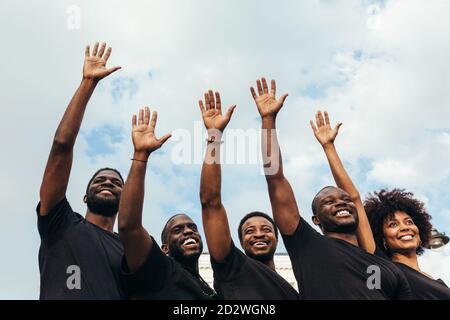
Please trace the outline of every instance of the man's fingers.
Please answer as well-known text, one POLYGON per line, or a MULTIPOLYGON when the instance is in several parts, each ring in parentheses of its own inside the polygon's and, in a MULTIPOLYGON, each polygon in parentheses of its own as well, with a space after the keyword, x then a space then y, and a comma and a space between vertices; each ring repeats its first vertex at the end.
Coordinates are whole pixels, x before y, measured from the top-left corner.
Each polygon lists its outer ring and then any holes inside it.
POLYGON ((262 79, 262 85, 264 94, 268 94, 269 93, 268 88, 267 82, 265 78, 263 76, 262 79))
POLYGON ((317 127, 320 128, 321 126, 319 116, 319 112, 316 112, 315 116, 316 122, 317 127))
POLYGON ((282 104, 284 104, 284 102, 288 96, 288 93, 286 93, 282 95, 278 101, 282 104))
POLYGON ((111 54, 112 50, 112 49, 110 46, 106 51, 106 52, 103 58, 104 58, 105 62, 107 62, 111 54))
POLYGON ((139 112, 138 124, 139 126, 143 124, 144 120, 144 110, 142 109, 140 109, 139 112))
POLYGON ((257 98, 257 96, 254 88, 252 87, 250 87, 250 89, 252 96, 254 99, 255 101, 257 98))
POLYGON ((145 107, 144 112, 144 124, 147 125, 149 124, 150 118, 150 111, 149 107, 145 107))
POLYGON ((208 93, 204 93, 205 102, 206 108, 206 110, 209 110, 210 108, 209 95, 208 93))
POLYGON ((160 144, 161 142, 161 146, 172 136, 171 134, 167 134, 165 135, 159 139, 160 144))
POLYGON ((317 131, 317 127, 315 126, 313 121, 311 120, 310 119, 310 124, 314 133, 317 131))
POLYGON ((261 82, 262 81, 258 80, 257 81, 258 94, 261 95, 263 94, 263 90, 262 87, 261 82))
POLYGON ((90 55, 90 47, 88 44, 85 49, 85 57, 89 57, 90 55))
POLYGON ((150 128, 155 129, 157 120, 157 113, 158 112, 154 111, 151 118, 150 128))
POLYGON ((132 119, 132 126, 134 129, 137 125, 137 118, 136 114, 133 114, 132 119))
POLYGON ((103 42, 98 53, 98 57, 101 58, 102 58, 103 55, 105 51, 106 45, 106 44, 107 43, 103 42))
POLYGON ((325 123, 324 120, 323 116, 321 111, 318 111, 318 117, 320 124, 320 126, 324 126, 325 123))
POLYGON ((117 66, 109 68, 107 70, 107 75, 109 75, 115 72, 116 71, 121 69, 121 67, 120 66, 117 66))
POLYGON ((329 115, 328 115, 327 111, 324 111, 325 120, 325 124, 328 125, 330 125, 329 115))
POLYGON ((215 93, 216 105, 216 109, 220 111, 221 114, 221 101, 219 92, 216 91, 215 93))
POLYGON ((214 92, 211 90, 208 91, 209 96, 209 100, 210 106, 211 109, 215 109, 215 105, 214 92))
POLYGON ((340 128, 342 125, 342 123, 338 123, 335 128, 336 132, 337 133, 338 133, 340 128))
POLYGON ((272 79, 271 82, 271 92, 270 90, 271 95, 275 96, 276 94, 276 84, 275 80, 272 79))
POLYGON ((202 99, 201 101, 200 99, 198 102, 201 113, 202 113, 202 115, 205 110, 203 103, 202 99))
POLYGON ((99 44, 100 43, 96 42, 93 49, 92 55, 95 56, 97 55, 99 44))
POLYGON ((226 116, 229 120, 230 119, 233 113, 235 108, 236 108, 236 105, 232 105, 227 111, 226 116))

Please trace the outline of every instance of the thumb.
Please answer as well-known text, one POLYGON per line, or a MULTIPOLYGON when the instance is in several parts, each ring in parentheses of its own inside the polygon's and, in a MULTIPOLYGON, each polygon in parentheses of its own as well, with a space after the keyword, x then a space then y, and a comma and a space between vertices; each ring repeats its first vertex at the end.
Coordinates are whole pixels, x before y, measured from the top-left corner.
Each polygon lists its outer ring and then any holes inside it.
POLYGON ((282 95, 278 101, 282 104, 284 104, 284 102, 288 95, 288 93, 286 93, 282 95))
POLYGON ((159 140, 161 144, 161 146, 170 138, 171 138, 172 135, 171 134, 167 134, 165 135, 159 139, 159 140))
POLYGON ((121 69, 121 68, 120 66, 116 66, 114 67, 108 68, 107 71, 107 75, 111 75, 110 74, 115 72, 116 71, 121 69))
POLYGON ((339 131, 339 130, 343 123, 338 123, 335 127, 335 129, 334 129, 336 132, 337 134, 339 131))
POLYGON ((229 120, 230 119, 233 113, 235 108, 236 108, 236 105, 232 105, 227 111, 226 116, 229 120))

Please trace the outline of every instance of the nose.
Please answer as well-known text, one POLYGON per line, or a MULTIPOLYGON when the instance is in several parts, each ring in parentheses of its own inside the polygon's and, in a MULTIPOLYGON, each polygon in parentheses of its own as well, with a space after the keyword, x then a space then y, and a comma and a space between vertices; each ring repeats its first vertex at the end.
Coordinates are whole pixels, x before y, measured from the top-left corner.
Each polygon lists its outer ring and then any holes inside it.
POLYGON ((194 233, 194 232, 189 226, 185 226, 183 232, 184 235, 189 235, 194 233))

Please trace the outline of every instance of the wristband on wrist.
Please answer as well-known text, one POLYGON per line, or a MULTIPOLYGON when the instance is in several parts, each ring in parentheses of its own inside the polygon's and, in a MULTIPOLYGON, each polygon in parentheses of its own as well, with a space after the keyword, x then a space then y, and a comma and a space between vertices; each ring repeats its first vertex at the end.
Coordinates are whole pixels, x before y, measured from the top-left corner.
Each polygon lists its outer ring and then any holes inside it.
POLYGON ((135 158, 130 159, 133 161, 144 162, 142 163, 146 163, 149 161, 144 160, 140 160, 135 158))

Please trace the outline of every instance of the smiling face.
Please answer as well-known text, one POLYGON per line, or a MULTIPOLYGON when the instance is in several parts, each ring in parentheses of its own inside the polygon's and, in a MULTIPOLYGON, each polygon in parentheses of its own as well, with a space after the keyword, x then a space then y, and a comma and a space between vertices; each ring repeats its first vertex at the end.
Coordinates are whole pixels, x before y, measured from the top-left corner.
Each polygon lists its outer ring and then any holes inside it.
POLYGON ((421 242, 418 228, 410 216, 406 213, 402 211, 396 211, 393 215, 385 218, 383 225, 383 232, 386 246, 391 254, 395 252, 406 253, 416 252, 416 249, 420 246, 421 242))
POLYGON ((324 232, 345 233, 353 233, 356 231, 359 221, 356 207, 348 193, 341 189, 334 187, 329 187, 324 189, 317 195, 313 201, 313 210, 315 214, 313 217, 314 224, 319 225, 324 232))
POLYGON ((242 240, 241 245, 247 256, 263 262, 273 259, 274 254, 277 246, 277 240, 273 224, 266 218, 259 216, 255 216, 247 219, 243 224, 241 229, 242 235, 242 240))
POLYGON ((109 217, 113 216, 117 213, 123 185, 122 180, 118 173, 112 170, 102 170, 94 177, 88 188, 84 201, 86 202, 89 209, 92 213, 109 217))
POLYGON ((201 237, 198 231, 197 225, 186 215, 182 214, 174 217, 168 222, 165 228, 165 243, 163 243, 163 250, 171 257, 180 262, 191 262, 198 259, 203 250, 203 246, 201 237))

